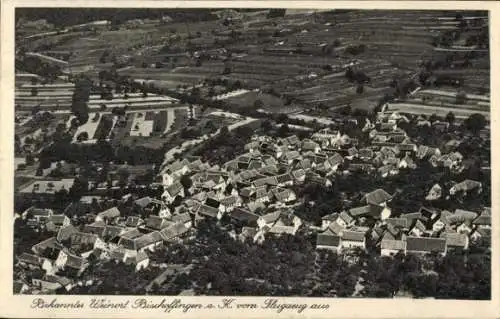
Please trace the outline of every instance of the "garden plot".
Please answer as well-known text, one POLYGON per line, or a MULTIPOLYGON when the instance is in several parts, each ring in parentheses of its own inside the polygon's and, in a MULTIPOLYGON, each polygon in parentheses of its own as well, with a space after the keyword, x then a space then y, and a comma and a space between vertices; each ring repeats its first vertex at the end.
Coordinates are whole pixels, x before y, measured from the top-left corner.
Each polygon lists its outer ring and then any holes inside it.
POLYGON ((153 130, 153 125, 154 121, 153 119, 149 120, 143 113, 134 113, 133 116, 132 122, 132 126, 130 132, 130 136, 150 136, 153 130))
MULTIPOLYGON (((96 131, 100 121, 101 121, 101 116, 99 116, 97 120, 94 121, 94 117, 95 118, 97 113, 89 113, 89 120, 85 123, 77 128, 77 129, 73 137, 73 141, 71 142, 75 143, 79 141, 77 139, 80 134, 81 134, 85 132, 88 134, 88 140, 93 140, 96 131)), ((69 120, 70 124, 74 116, 72 116, 69 120)))
POLYGON ((464 119, 475 113, 482 114, 485 118, 490 119, 490 111, 482 111, 471 109, 458 108, 458 107, 453 108, 449 107, 431 106, 423 104, 396 103, 389 103, 388 106, 390 111, 397 111, 403 113, 430 115, 435 114, 439 116, 445 117, 450 111, 454 113, 455 117, 458 118, 464 119))

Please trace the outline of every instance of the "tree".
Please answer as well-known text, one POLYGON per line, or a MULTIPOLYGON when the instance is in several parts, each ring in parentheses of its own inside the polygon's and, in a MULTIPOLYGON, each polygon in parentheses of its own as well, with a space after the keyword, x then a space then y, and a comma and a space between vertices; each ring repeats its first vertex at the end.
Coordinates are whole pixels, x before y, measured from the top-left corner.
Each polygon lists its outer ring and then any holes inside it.
POLYGON ((77 140, 78 142, 82 142, 88 140, 89 136, 87 132, 85 131, 83 132, 82 132, 77 136, 77 140))
POLYGON ((485 127, 487 122, 485 117, 481 114, 477 113, 470 115, 464 122, 465 127, 470 131, 476 134, 477 133, 485 127))
POLYGON ((281 137, 285 137, 289 134, 290 130, 288 126, 288 124, 284 123, 286 124, 282 124, 278 130, 278 135, 281 137))
POLYGON ((455 121, 455 117, 454 113, 450 111, 446 116, 446 120, 450 125, 454 123, 455 121))
POLYGON ((264 107, 264 104, 262 100, 260 99, 256 99, 254 103, 254 108, 256 109, 260 109, 264 107))
POLYGON ((191 179, 188 175, 183 175, 180 180, 180 182, 184 188, 185 189, 189 189, 192 185, 193 183, 191 179))
POLYGON ((356 93, 358 94, 362 94, 364 90, 364 86, 362 85, 358 85, 356 89, 356 93))
POLYGON ((265 120, 261 123, 261 127, 263 131, 267 133, 268 132, 272 129, 272 122, 271 124, 270 120, 267 119, 265 120))
POLYGON ((456 102, 454 103, 459 104, 465 104, 465 103, 467 100, 467 96, 465 92, 459 92, 458 94, 457 92, 456 98, 456 102))
POLYGON ((38 91, 36 87, 33 87, 31 90, 31 96, 36 96, 38 95, 38 91))

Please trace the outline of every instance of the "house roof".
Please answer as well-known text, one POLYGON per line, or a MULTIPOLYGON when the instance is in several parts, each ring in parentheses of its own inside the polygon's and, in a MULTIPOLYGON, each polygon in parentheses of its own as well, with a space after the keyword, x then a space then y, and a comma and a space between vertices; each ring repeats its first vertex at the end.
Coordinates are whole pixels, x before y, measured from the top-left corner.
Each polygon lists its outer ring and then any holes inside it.
POLYGON ((135 242, 135 246, 137 250, 152 244, 155 243, 162 241, 162 238, 159 231, 153 231, 153 232, 145 234, 143 236, 135 238, 134 240, 135 242))
POLYGON ((147 227, 152 229, 159 230, 169 226, 172 223, 167 220, 167 219, 157 216, 150 216, 145 220, 146 226, 147 227))
POLYGON ((338 235, 342 234, 341 233, 344 229, 342 226, 335 221, 335 222, 330 223, 330 224, 327 229, 326 229, 324 233, 338 235))
POLYGON ((343 232, 342 230, 341 236, 343 241, 364 241, 366 233, 364 232, 355 231, 349 230, 344 230, 343 232))
POLYGON ((453 232, 443 232, 441 236, 441 237, 446 239, 446 244, 447 246, 460 247, 464 247, 467 245, 468 237, 466 234, 459 233, 453 232))
POLYGON ((134 203, 142 208, 144 208, 149 205, 153 202, 152 198, 148 196, 144 197, 143 197, 134 201, 134 203))
POLYGON ((139 225, 143 222, 142 218, 141 218, 137 216, 128 216, 125 225, 128 227, 137 227, 139 225))
POLYGON ((357 217, 371 214, 372 210, 372 206, 368 205, 363 206, 351 208, 348 213, 354 217, 357 217))
POLYGON ((174 183, 170 186, 166 188, 166 192, 172 197, 174 197, 178 195, 181 191, 183 188, 182 184, 178 182, 174 183))
POLYGON ((104 225, 97 225, 94 223, 92 224, 84 225, 83 229, 82 231, 86 233, 99 235, 99 237, 103 237, 105 232, 106 226, 104 225))
POLYGON ((339 214, 337 213, 333 213, 326 215, 322 217, 322 220, 334 221, 338 218, 339 214))
POLYGON ((470 211, 460 209, 456 209, 454 213, 454 215, 461 216, 466 220, 474 220, 478 215, 477 213, 470 211))
POLYGON ((384 221, 388 224, 392 224, 392 225, 401 227, 405 228, 409 227, 408 219, 404 218, 388 218, 384 221))
POLYGON ((380 247, 381 249, 394 250, 405 250, 406 245, 406 241, 402 240, 396 240, 386 239, 382 239, 380 247))
POLYGON ((294 227, 293 226, 289 226, 273 225, 269 230, 270 233, 277 234, 281 234, 285 233, 289 234, 294 235, 296 231, 294 227))
POLYGON ((284 183, 288 182, 293 181, 293 177, 288 173, 287 173, 285 174, 284 174, 276 176, 278 183, 284 183))
POLYGON ((31 254, 24 252, 19 256, 17 257, 18 261, 23 262, 27 264, 33 264, 31 265, 41 266, 42 264, 42 259, 39 257, 33 254, 31 254))
POLYGON ((254 212, 258 209, 265 209, 266 207, 266 205, 260 201, 252 201, 247 204, 247 208, 252 212, 254 212))
POLYGON ((379 205, 393 198, 392 197, 392 196, 382 189, 378 189, 376 190, 366 194, 365 197, 367 204, 378 205, 379 205))
POLYGON ((56 225, 61 225, 65 222, 64 221, 69 219, 66 215, 62 214, 57 214, 59 215, 55 215, 49 216, 49 221, 53 222, 56 225))
POLYGON ((120 216, 120 212, 117 207, 113 207, 97 214, 99 216, 102 218, 112 219, 120 216))
POLYGON ((218 216, 218 209, 210 206, 204 205, 200 205, 199 209, 198 210, 198 214, 200 214, 204 216, 215 218, 218 216))
POLYGON ((480 188, 482 186, 481 182, 476 181, 469 179, 467 179, 463 181, 454 185, 453 188, 458 191, 467 191, 472 190, 476 188, 480 188))
POLYGON ((352 222, 354 220, 351 215, 350 216, 347 212, 343 211, 339 214, 339 218, 341 219, 348 224, 352 222))
POLYGON ((491 216, 484 215, 480 215, 482 216, 479 216, 475 219, 473 220, 473 224, 476 225, 491 226, 491 216))
POLYGON ((259 216, 248 211, 237 207, 230 213, 231 218, 233 218, 241 222, 255 222, 258 220, 259 216))
POLYGON ((267 224, 273 223, 276 222, 281 216, 281 214, 278 210, 277 212, 271 213, 261 216, 259 217, 267 224))
POLYGON ((161 236, 164 241, 167 241, 179 236, 189 231, 189 230, 183 223, 179 222, 180 223, 175 223, 161 230, 160 233, 161 236))
POLYGON ((172 221, 177 222, 175 223, 179 222, 182 223, 186 223, 191 221, 191 216, 188 212, 176 215, 175 215, 171 217, 172 221))
POLYGON ((319 246, 325 246, 338 247, 340 244, 340 236, 336 235, 325 234, 319 233, 318 235, 317 233, 316 245, 319 246))
POLYGON ((56 237, 57 241, 61 242, 70 238, 72 234, 73 234, 79 231, 71 224, 67 226, 65 226, 60 228, 56 237))
POLYGON ((416 237, 408 236, 406 239, 407 244, 406 247, 407 251, 422 252, 433 252, 431 251, 444 252, 446 249, 446 239, 441 238, 421 237, 416 237))
POLYGON ((68 253, 67 256, 67 258, 65 266, 68 267, 79 270, 86 266, 86 260, 83 258, 68 253))
POLYGON ((131 230, 121 234, 120 237, 122 238, 129 239, 133 239, 139 237, 143 235, 143 233, 136 228, 132 229, 131 230))

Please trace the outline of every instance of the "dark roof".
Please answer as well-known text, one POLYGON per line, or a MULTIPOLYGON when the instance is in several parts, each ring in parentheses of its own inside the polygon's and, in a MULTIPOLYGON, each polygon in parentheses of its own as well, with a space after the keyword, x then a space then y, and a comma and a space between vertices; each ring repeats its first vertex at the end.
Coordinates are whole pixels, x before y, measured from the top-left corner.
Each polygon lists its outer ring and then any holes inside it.
POLYGON ((446 248, 446 239, 441 238, 419 237, 412 237, 410 236, 406 238, 407 245, 406 250, 412 252, 410 251, 421 252, 434 252, 432 251, 441 252, 445 252, 446 248))
POLYGON ((259 216, 248 211, 240 208, 235 208, 230 214, 231 217, 241 222, 255 222, 258 220, 259 216))
POLYGON ((158 230, 162 229, 168 226, 169 226, 170 222, 163 218, 158 216, 151 216, 145 221, 146 223, 146 227, 153 229, 158 230))
POLYGON ((478 217, 473 221, 473 224, 478 225, 491 225, 491 216, 482 215, 478 217))
POLYGON ((198 208, 198 213, 205 216, 216 218, 218 215, 218 209, 216 208, 205 205, 200 205, 199 210, 198 208))
POLYGON ((342 240, 353 241, 363 241, 365 238, 365 233, 363 232, 354 231, 348 230, 344 230, 341 235, 342 236, 342 240))
POLYGON ((160 231, 160 234, 163 240, 166 241, 170 240, 183 234, 189 231, 190 230, 186 227, 185 227, 183 223, 176 223, 160 231))
POLYGON ((389 200, 393 197, 385 191, 381 189, 376 190, 366 194, 365 196, 367 204, 380 205, 380 204, 389 200))
POLYGON ((316 246, 327 246, 338 247, 340 244, 340 237, 336 235, 322 234, 321 233, 317 235, 316 246))
POLYGON ((115 218, 120 216, 120 212, 117 207, 113 207, 100 213, 97 215, 103 218, 108 218, 110 219, 115 218))
POLYGON ((385 220, 387 224, 391 224, 395 226, 399 226, 405 228, 406 228, 409 226, 409 222, 408 219, 404 218, 388 218, 385 220))
POLYGON ((174 222, 178 222, 185 223, 191 221, 191 215, 188 213, 183 213, 181 214, 175 215, 171 218, 174 222))

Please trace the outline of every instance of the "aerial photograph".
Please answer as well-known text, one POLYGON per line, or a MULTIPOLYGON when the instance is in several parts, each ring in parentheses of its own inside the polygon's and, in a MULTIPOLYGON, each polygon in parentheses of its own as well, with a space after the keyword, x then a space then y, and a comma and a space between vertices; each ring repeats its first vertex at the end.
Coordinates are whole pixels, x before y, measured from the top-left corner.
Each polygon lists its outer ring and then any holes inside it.
POLYGON ((294 297, 491 300, 491 183, 489 11, 462 10, 399 10, 248 8, 24 8, 15 9, 15 101, 13 248, 13 294, 36 295, 221 296, 271 296, 294 297))

